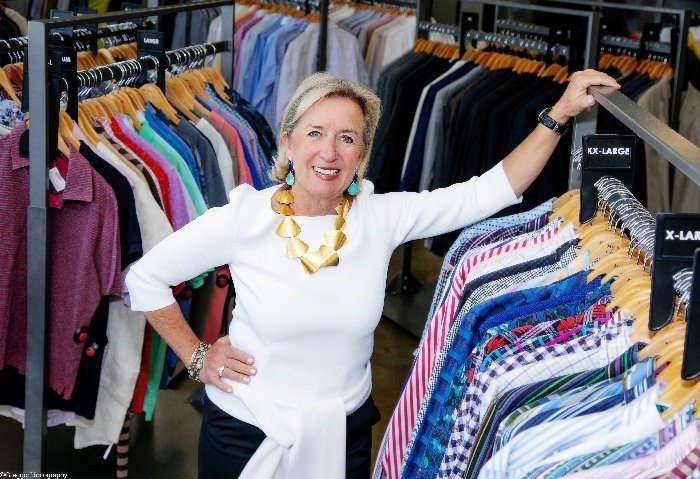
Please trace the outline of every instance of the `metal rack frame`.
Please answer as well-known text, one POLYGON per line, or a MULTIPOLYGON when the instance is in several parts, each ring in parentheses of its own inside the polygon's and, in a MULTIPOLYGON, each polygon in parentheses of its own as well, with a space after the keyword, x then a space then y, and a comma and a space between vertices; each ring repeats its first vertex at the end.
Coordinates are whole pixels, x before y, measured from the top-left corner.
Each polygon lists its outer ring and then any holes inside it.
POLYGON ((692 143, 618 91, 608 87, 591 87, 588 92, 593 95, 600 106, 604 108, 624 124, 645 142, 698 185, 700 185, 700 148, 692 143))
MULTIPOLYGON (((48 148, 50 136, 57 133, 49 131, 49 94, 47 87, 49 76, 49 34, 53 29, 156 16, 213 7, 222 7, 222 25, 224 37, 233 41, 234 0, 212 0, 194 3, 65 18, 30 21, 28 25, 28 36, 31 40, 28 47, 29 79, 26 91, 33 91, 29 109, 32 124, 29 135, 30 144, 28 229, 27 258, 28 264, 27 287, 27 333, 25 397, 33 399, 25 403, 25 420, 23 454, 23 469, 25 473, 42 473, 46 436, 46 409, 45 400, 47 331, 49 315, 47 282, 49 262, 48 222, 50 212, 47 207, 47 176, 45 171, 50 155, 48 148)), ((221 72, 230 83, 233 77, 232 55, 224 55, 222 59, 221 72)), ((157 4, 157 0, 148 0, 149 5, 157 4)))

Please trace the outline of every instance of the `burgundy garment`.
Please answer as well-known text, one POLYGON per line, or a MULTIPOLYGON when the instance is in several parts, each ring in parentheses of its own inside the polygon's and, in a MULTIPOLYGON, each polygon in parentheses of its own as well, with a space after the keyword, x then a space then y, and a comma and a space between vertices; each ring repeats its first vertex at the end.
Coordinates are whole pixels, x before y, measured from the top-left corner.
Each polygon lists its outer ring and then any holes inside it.
MULTIPOLYGON (((59 193, 51 189, 48 202, 50 206, 48 230, 49 256, 49 270, 47 281, 49 300, 48 384, 54 391, 68 399, 72 393, 84 343, 74 341, 74 333, 82 327, 88 327, 102 296, 121 293, 122 289, 120 270, 119 232, 116 200, 113 191, 104 179, 94 172, 85 158, 72 148, 70 158, 60 157, 48 167, 57 167, 66 183, 65 190, 59 193)), ((29 159, 20 156, 20 135, 26 131, 26 125, 21 125, 0 140, 0 215, 4 237, 0 245, 0 369, 6 364, 16 367, 21 374, 25 374, 27 287, 27 215, 29 199, 29 159)))

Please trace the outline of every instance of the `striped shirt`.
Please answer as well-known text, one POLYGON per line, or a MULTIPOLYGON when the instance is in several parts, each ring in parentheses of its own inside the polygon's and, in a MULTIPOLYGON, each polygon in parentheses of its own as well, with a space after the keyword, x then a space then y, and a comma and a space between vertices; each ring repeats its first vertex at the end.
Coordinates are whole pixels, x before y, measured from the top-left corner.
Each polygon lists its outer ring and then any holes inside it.
POLYGON ((610 328, 598 333, 585 336, 563 344, 557 344, 513 355, 494 365, 476 377, 458 410, 452 436, 449 441, 440 469, 439 477, 448 477, 452 474, 458 474, 464 471, 471 447, 482 417, 495 397, 509 389, 550 377, 578 372, 603 366, 619 355, 630 346, 628 335, 628 331, 631 318, 616 322, 614 317, 610 328))
POLYGON ((561 376, 552 379, 548 379, 512 389, 501 395, 491 405, 481 425, 475 441, 475 445, 470 455, 465 477, 475 477, 485 461, 491 457, 497 427, 511 412, 519 407, 528 405, 554 393, 562 394, 568 391, 591 386, 620 375, 627 371, 638 362, 638 352, 642 343, 637 343, 628 349, 620 356, 606 366, 588 371, 561 376))
POLYGON ((573 237, 573 227, 549 230, 542 233, 525 235, 503 245, 490 249, 477 250, 472 256, 467 255, 459 266, 449 289, 449 296, 439 308, 431 322, 429 329, 422 343, 411 372, 388 426, 387 433, 387 443, 382 460, 384 470, 389 478, 399 478, 408 442, 415 425, 417 413, 425 393, 427 384, 433 371, 437 354, 442 350, 467 281, 491 272, 553 251, 559 246, 573 237))
MULTIPOLYGON (((650 459, 689 428, 695 428, 692 416, 692 406, 688 405, 679 413, 668 421, 661 430, 641 440, 577 456, 569 460, 560 462, 553 465, 549 464, 536 468, 528 472, 524 479, 534 479, 538 477, 556 477, 589 475, 602 478, 613 477, 620 477, 633 472, 637 474, 640 470, 636 470, 637 459, 650 459), (616 468, 633 466, 617 475, 611 475, 611 466, 616 468)), ((648 477, 651 472, 647 468, 643 477, 648 477)), ((668 470, 668 464, 662 470, 668 470)), ((663 452, 660 457, 667 456, 663 452)), ((646 464, 652 468, 657 466, 646 464)))
MULTIPOLYGON (((402 477, 410 478, 419 477, 435 477, 424 466, 429 465, 439 466, 444 448, 440 448, 439 457, 433 461, 425 461, 424 450, 439 447, 434 438, 435 430, 446 417, 437 410, 444 402, 445 395, 456 393, 453 370, 464 361, 453 361, 451 351, 466 351, 468 346, 460 346, 463 336, 455 333, 454 338, 436 359, 435 373, 431 377, 426 393, 417 416, 416 426, 408 448, 409 453, 406 459, 402 477)), ((468 314, 475 314, 474 308, 498 296, 498 292, 511 285, 518 283, 526 283, 530 278, 566 268, 570 265, 575 255, 575 248, 570 241, 559 248, 555 253, 483 276, 467 284, 465 290, 471 293, 462 306, 450 334, 459 331, 468 314)), ((444 435, 449 436, 447 430, 444 435)))

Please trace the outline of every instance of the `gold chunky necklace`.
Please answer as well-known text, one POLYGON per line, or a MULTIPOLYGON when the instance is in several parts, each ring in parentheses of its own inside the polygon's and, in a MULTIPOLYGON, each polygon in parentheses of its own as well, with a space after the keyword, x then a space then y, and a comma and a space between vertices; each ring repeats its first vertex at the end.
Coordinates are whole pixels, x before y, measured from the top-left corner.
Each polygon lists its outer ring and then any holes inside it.
POLYGON ((350 207, 350 202, 344 196, 336 208, 336 215, 334 221, 335 230, 323 232, 324 242, 317 251, 309 253, 307 244, 297 237, 301 231, 301 227, 291 218, 295 214, 290 205, 295 201, 290 189, 283 189, 274 199, 278 204, 278 213, 283 217, 276 229, 276 234, 281 237, 288 238, 285 248, 285 256, 292 259, 299 258, 305 272, 310 275, 324 267, 337 266, 339 262, 337 251, 347 243, 347 238, 342 230, 345 224, 345 219, 350 207))

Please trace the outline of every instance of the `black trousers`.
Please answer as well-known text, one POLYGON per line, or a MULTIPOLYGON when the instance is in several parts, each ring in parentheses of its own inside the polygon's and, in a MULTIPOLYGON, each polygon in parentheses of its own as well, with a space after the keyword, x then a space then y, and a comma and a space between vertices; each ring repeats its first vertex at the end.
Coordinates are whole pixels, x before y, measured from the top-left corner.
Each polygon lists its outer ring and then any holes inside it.
MULTIPOLYGON (((238 478, 247 463, 265 438, 263 431, 256 427, 229 415, 214 404, 205 396, 203 410, 203 416, 199 442, 198 479, 238 478)), ((348 416, 346 422, 346 479, 368 479, 371 471, 371 460, 372 438, 371 427, 379 421, 380 415, 370 396, 360 408, 348 416)))

